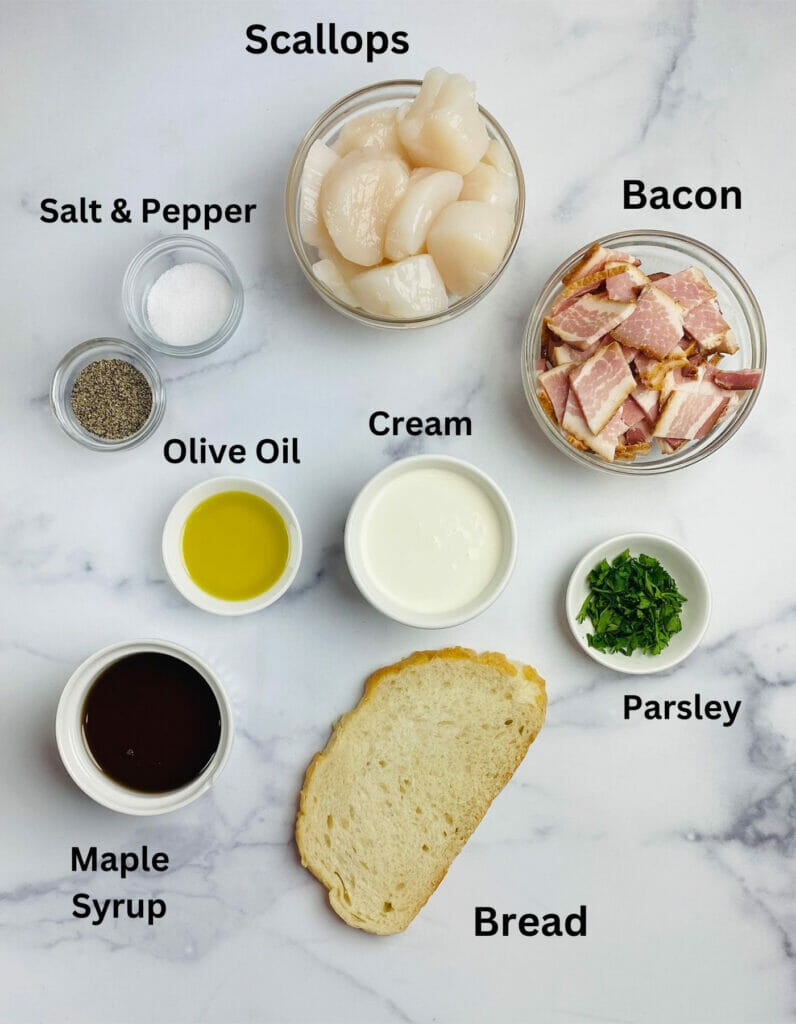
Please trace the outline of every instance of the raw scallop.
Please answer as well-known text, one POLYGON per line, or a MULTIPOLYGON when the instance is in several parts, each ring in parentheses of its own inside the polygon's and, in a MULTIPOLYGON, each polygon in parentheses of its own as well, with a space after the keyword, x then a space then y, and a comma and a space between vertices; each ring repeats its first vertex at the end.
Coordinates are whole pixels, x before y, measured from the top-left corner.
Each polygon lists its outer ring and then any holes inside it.
POLYGON ((492 167, 499 172, 510 177, 515 178, 515 172, 514 163, 507 147, 501 140, 495 138, 490 140, 488 147, 482 158, 482 162, 492 167))
POLYGON ((416 165, 426 165, 454 171, 462 175, 468 174, 482 158, 489 146, 489 137, 475 97, 475 85, 459 74, 450 74, 439 68, 434 68, 426 74, 419 94, 408 108, 399 108, 397 129, 400 141, 416 165))
POLYGON ((513 212, 515 208, 517 197, 517 182, 513 175, 504 174, 482 160, 465 178, 461 194, 461 200, 470 200, 491 203, 513 212))
POLYGON ((488 281, 496 271, 506 252, 514 227, 514 218, 508 211, 490 203, 471 201, 458 201, 445 208, 431 226, 427 239, 427 248, 438 268, 446 287, 451 294, 459 296, 469 295, 488 281))
POLYGON ((359 304, 369 313, 395 318, 410 318, 437 313, 447 308, 448 300, 443 281, 432 258, 426 254, 415 256, 362 273, 351 279, 350 286, 359 304))
POLYGON ((339 160, 338 155, 322 142, 316 140, 310 148, 304 164, 301 182, 299 221, 301 237, 307 245, 318 246, 328 240, 328 235, 320 217, 319 206, 319 199, 322 182, 326 174, 339 160))
POLYGON ((397 202, 401 199, 408 185, 409 171, 404 161, 397 157, 372 150, 356 150, 341 158, 324 177, 320 197, 320 210, 326 227, 337 249, 344 258, 362 266, 375 266, 382 260, 387 223, 397 202))
POLYGON ((343 126, 337 139, 331 147, 341 157, 356 149, 369 148, 379 151, 405 156, 397 131, 397 108, 391 107, 364 113, 354 118, 343 126))
POLYGON ((418 175, 415 171, 410 178, 408 190, 394 210, 387 227, 384 251, 387 258, 396 261, 418 253, 423 249, 430 225, 443 209, 458 198, 462 188, 463 179, 459 174, 450 171, 431 169, 419 169, 428 173, 418 175))
POLYGON ((321 260, 329 260, 334 264, 338 272, 345 282, 349 284, 352 277, 362 272, 363 267, 343 258, 339 253, 329 238, 326 243, 319 246, 318 251, 321 260))
POLYGON ((357 302, 350 288, 337 263, 331 259, 323 259, 313 264, 312 269, 314 276, 323 284, 342 302, 351 306, 356 306, 357 302))
POLYGON ((518 188, 514 165, 507 147, 499 139, 492 139, 481 161, 465 178, 460 199, 491 202, 513 211, 516 205, 518 194, 518 188))

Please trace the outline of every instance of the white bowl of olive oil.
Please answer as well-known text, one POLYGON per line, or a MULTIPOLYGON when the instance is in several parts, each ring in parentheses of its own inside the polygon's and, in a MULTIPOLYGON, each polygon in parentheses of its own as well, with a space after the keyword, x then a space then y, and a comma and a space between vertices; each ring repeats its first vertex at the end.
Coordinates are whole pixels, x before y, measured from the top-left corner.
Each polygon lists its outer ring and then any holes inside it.
POLYGON ((301 561, 302 541, 298 519, 288 502, 277 492, 259 481, 242 477, 220 477, 205 481, 188 490, 174 505, 166 520, 162 540, 163 561, 169 578, 180 593, 199 609, 221 615, 243 615, 264 609, 279 599, 288 589, 295 578, 301 561))

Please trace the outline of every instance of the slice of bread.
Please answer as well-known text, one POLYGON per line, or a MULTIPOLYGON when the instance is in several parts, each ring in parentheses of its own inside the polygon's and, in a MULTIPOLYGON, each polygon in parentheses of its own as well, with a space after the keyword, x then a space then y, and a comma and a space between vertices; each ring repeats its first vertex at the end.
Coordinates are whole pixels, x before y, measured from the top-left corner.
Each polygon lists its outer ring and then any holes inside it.
POLYGON ((495 798, 517 768, 544 722, 546 699, 544 682, 532 667, 511 662, 499 653, 477 653, 461 647, 417 653, 370 676, 360 703, 337 723, 325 750, 315 755, 305 776, 295 834, 303 864, 327 887, 332 908, 348 925, 381 935, 404 931, 429 898, 495 798))

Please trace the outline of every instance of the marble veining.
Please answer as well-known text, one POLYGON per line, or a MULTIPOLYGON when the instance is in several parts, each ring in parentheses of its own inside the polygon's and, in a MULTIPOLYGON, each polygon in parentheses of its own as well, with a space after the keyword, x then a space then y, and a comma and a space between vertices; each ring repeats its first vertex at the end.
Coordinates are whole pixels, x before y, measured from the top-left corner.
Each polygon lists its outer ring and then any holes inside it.
POLYGON ((594 5, 586 0, 402 5, 399 13, 348 0, 333 12, 339 27, 407 29, 412 49, 406 57, 254 57, 243 52, 245 26, 255 20, 294 29, 331 19, 329 5, 196 4, 42 4, 10 0, 0 8, 0 79, 6 104, 0 214, 5 245, 0 524, 0 662, 3 668, 0 1014, 2 1022, 305 1024, 620 1022, 636 1024, 781 1024, 796 1020, 796 681, 791 393, 795 364, 790 307, 796 217, 787 190, 796 161, 796 135, 787 129, 796 7, 781 0, 594 5), (466 316, 429 331, 374 333, 335 314, 313 293, 294 260, 283 224, 283 183, 299 137, 328 103, 370 81, 417 76, 434 63, 475 76, 483 103, 507 128, 526 171, 527 219, 513 260, 491 294, 466 316), (697 236, 734 262, 761 300, 769 335, 769 366, 762 396, 747 423, 723 450, 689 471, 644 481, 608 478, 568 463, 545 439, 527 412, 519 371, 522 326, 549 272, 577 247, 604 233, 641 226, 697 236), (538 741, 407 933, 385 941, 348 929, 329 910, 323 888, 300 866, 292 832, 304 771, 336 720, 358 700, 368 673, 419 648, 459 643, 532 661, 548 681, 549 717, 538 741), (42 225, 40 199, 100 198, 259 203, 253 225, 220 225, 208 235, 228 253, 244 282, 246 304, 240 330, 225 347, 198 362, 156 356, 168 393, 164 423, 147 445, 115 456, 86 452, 63 436, 47 409, 50 376, 66 349, 91 336, 131 337, 118 299, 124 267, 140 246, 167 232, 163 225, 42 225), (61 768, 52 731, 63 682, 84 658, 109 642, 160 635, 193 649, 220 673, 234 708, 237 735, 229 763, 208 795, 160 820, 117 816, 85 799, 61 768), (498 602, 477 620, 436 634, 404 627, 383 618, 362 600, 345 567, 342 530, 352 500, 371 475, 395 459, 420 452, 448 454, 474 461, 502 486, 518 519, 519 553, 515 576, 498 602), (168 584, 159 553, 161 524, 177 496, 203 478, 239 468, 165 463, 161 446, 170 436, 254 445, 260 436, 299 436, 302 464, 241 467, 286 494, 303 525, 304 562, 289 594, 264 613, 232 621, 204 616, 168 584), (677 670, 638 679, 600 670, 568 637, 562 607, 567 576, 584 551, 607 536, 633 530, 667 533, 694 550, 712 582, 714 615, 702 646, 677 670), (739 184, 742 211, 623 211, 624 177, 665 185, 739 184), (474 937, 474 906, 493 905, 501 912, 567 913, 587 904, 590 934, 583 940, 474 937), (623 720, 623 696, 631 692, 650 698, 742 700, 737 723, 623 720), (72 846, 131 851, 144 846, 169 853, 168 873, 118 876, 70 872, 72 846), (123 918, 96 926, 72 916, 72 897, 165 899, 168 915, 154 926, 123 918), (471 416, 472 437, 371 436, 367 417, 377 408, 399 416, 471 416), (468 28, 450 33, 455 14, 468 28))

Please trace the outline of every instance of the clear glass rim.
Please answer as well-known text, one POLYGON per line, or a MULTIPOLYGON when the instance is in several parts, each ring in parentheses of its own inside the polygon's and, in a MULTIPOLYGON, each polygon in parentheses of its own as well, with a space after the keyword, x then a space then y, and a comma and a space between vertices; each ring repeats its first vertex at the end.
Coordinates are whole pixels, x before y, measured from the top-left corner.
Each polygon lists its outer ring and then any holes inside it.
MULTIPOLYGON (((543 287, 532 309, 525 327, 521 357, 521 372, 526 399, 535 419, 548 439, 561 451, 575 461, 594 470, 630 476, 653 475, 670 472, 698 463, 721 448, 740 428, 749 415, 759 396, 762 384, 752 391, 721 433, 711 439, 711 434, 697 445, 689 445, 680 452, 648 462, 608 462, 595 454, 578 450, 569 444, 541 407, 534 382, 534 356, 540 337, 542 321, 549 302, 561 286, 561 278, 587 251, 595 243, 591 242, 583 246, 561 263, 553 272, 543 287)), ((726 274, 725 283, 732 292, 743 312, 752 348, 759 354, 754 367, 766 371, 766 331, 762 312, 750 286, 731 262, 708 245, 689 236, 657 229, 637 229, 613 233, 597 239, 598 243, 607 247, 647 244, 665 246, 689 255, 689 249, 701 253, 721 266, 726 274)))
POLYGON ((315 277, 300 234, 296 213, 296 206, 304 163, 309 149, 318 136, 335 122, 343 112, 352 113, 358 109, 369 105, 376 93, 389 89, 419 90, 422 84, 420 79, 398 79, 383 81, 357 90, 343 97, 320 115, 306 133, 299 144, 289 169, 285 192, 285 219, 291 246, 303 273, 314 289, 329 305, 347 317, 360 323, 386 329, 423 328, 448 321, 466 312, 487 295, 496 284, 512 257, 521 233, 525 211, 525 183, 519 158, 508 135, 497 120, 480 104, 479 110, 491 134, 505 144, 513 163, 518 189, 514 229, 503 260, 491 278, 472 294, 455 302, 445 310, 438 313, 410 319, 394 319, 369 313, 340 301, 333 292, 315 277))
POLYGON ((149 243, 139 250, 127 266, 122 282, 122 304, 127 321, 137 337, 150 348, 163 354, 180 358, 189 358, 209 354, 224 345, 235 332, 241 320, 244 302, 244 291, 242 283, 232 262, 218 246, 206 239, 188 233, 165 236, 149 243), (233 300, 228 317, 216 333, 204 341, 192 346, 173 346, 164 341, 151 331, 141 316, 133 299, 133 288, 136 278, 151 258, 179 249, 198 249, 214 257, 222 267, 232 290, 233 300))
POLYGON ((82 342, 68 351, 60 361, 53 375, 50 391, 50 407, 57 421, 67 435, 84 446, 95 451, 118 451, 136 447, 153 434, 163 419, 166 401, 165 388, 158 368, 146 352, 140 347, 121 339, 106 337, 98 337, 82 342), (76 363, 94 354, 99 358, 127 358, 145 373, 152 392, 152 406, 149 417, 138 431, 126 438, 115 440, 103 439, 92 434, 83 427, 75 417, 70 404, 71 394, 62 396, 62 384, 67 380, 72 368, 76 363))

